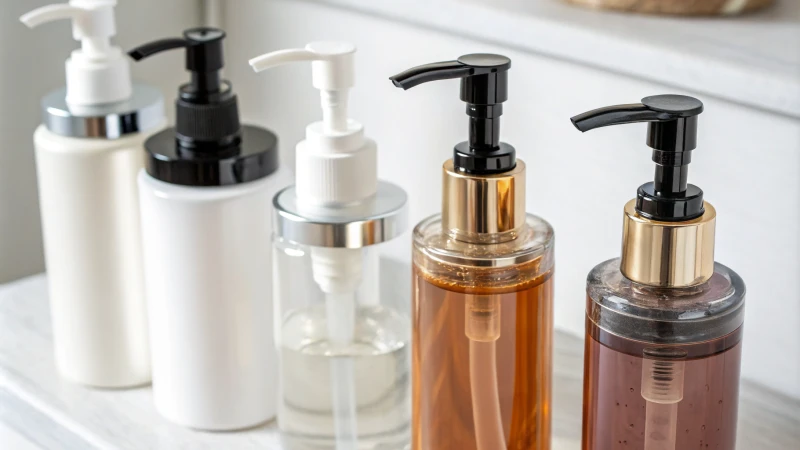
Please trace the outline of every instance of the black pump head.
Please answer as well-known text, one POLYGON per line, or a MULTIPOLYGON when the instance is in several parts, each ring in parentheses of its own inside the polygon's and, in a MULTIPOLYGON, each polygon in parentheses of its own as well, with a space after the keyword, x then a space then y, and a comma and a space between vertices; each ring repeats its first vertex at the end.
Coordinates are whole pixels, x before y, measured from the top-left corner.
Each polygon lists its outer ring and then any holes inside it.
POLYGON ((220 78, 220 70, 224 67, 223 48, 224 31, 213 28, 202 27, 185 30, 183 38, 168 38, 147 43, 130 51, 129 55, 137 61, 166 50, 185 48, 185 68, 191 72, 191 82, 179 87, 179 96, 176 102, 176 130, 179 145, 187 150, 201 152, 215 151, 238 144, 241 128, 236 97, 232 91, 230 83, 220 78))
POLYGON ((647 140, 647 145, 653 148, 652 159, 656 164, 654 181, 640 186, 637 192, 636 211, 643 216, 658 221, 687 221, 698 217, 704 214, 702 189, 688 183, 688 166, 691 161, 691 152, 696 148, 698 121, 698 115, 703 112, 703 105, 701 101, 692 97, 677 95, 659 95, 644 98, 639 104, 618 105, 598 109, 575 116, 570 119, 577 129, 583 132, 596 128, 613 125, 641 122, 649 122, 647 140))
POLYGON ((454 149, 454 166, 458 169, 471 174, 489 174, 507 172, 516 166, 515 149, 510 145, 499 141, 500 117, 502 113, 502 103, 508 99, 508 71, 511 65, 510 59, 502 55, 488 54, 470 54, 459 57, 456 61, 437 62, 412 68, 390 78, 396 87, 407 89, 426 82, 446 79, 461 78, 460 99, 467 103, 467 114, 469 118, 469 140, 456 145, 454 149))

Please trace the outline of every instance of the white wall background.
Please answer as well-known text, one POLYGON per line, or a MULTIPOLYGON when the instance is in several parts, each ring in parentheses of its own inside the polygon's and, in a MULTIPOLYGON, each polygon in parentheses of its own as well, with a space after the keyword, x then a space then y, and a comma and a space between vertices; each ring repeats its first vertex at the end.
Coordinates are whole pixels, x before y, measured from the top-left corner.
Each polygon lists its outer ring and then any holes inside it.
MULTIPOLYGON (((595 264, 620 254, 622 206, 653 173, 644 124, 609 128, 582 135, 570 125, 569 116, 600 106, 638 101, 644 96, 661 93, 684 93, 701 97, 706 105, 689 179, 706 190, 706 198, 718 208, 717 260, 739 271, 748 284, 744 376, 800 399, 800 262, 799 213, 800 201, 800 121, 752 109, 696 93, 630 78, 574 64, 472 41, 310 2, 250 0, 228 1, 226 10, 228 74, 239 93, 243 119, 269 127, 280 134, 283 162, 291 162, 294 144, 303 137, 305 124, 319 118, 318 92, 311 87, 310 65, 299 64, 256 75, 245 61, 265 51, 302 46, 311 40, 340 39, 357 43, 357 85, 350 96, 351 116, 363 122, 368 134, 379 142, 380 176, 404 187, 410 192, 412 223, 440 210, 440 168, 455 143, 466 138, 464 104, 458 100, 458 81, 432 83, 404 92, 392 86, 387 77, 408 67, 474 52, 501 52, 511 57, 510 94, 501 126, 503 139, 514 145, 528 165, 528 210, 551 221, 557 232, 557 273, 555 318, 557 327, 579 334, 583 334, 585 276, 595 264)), ((395 256, 408 264, 409 252, 404 250, 395 256)))
MULTIPOLYGON (((387 77, 411 66, 474 52, 500 52, 512 57, 510 100, 506 103, 502 126, 503 140, 514 144, 528 166, 528 210, 549 219, 557 231, 556 326, 579 335, 583 333, 585 275, 596 263, 619 255, 622 206, 653 173, 643 125, 609 128, 582 135, 569 124, 569 116, 599 106, 636 101, 647 95, 671 92, 693 94, 705 101, 698 146, 690 173, 691 181, 702 187, 718 211, 717 260, 737 270, 748 284, 748 296, 743 376, 800 399, 800 237, 800 120, 752 109, 694 92, 677 89, 535 54, 504 48, 309 2, 255 0, 211 1, 225 5, 224 24, 228 33, 226 74, 235 84, 244 120, 266 126, 280 134, 283 162, 293 164, 293 145, 303 137, 305 124, 319 118, 318 93, 311 86, 310 66, 301 64, 255 75, 246 60, 263 52, 302 45, 312 40, 341 39, 357 43, 357 86, 351 94, 351 116, 363 122, 369 135, 378 140, 381 176, 406 188, 410 195, 412 224, 440 209, 440 167, 455 143, 466 138, 466 120, 456 81, 434 83, 403 92, 393 87, 387 77)), ((0 15, 0 60, 5 62, 0 81, 0 282, 43 270, 31 135, 39 120, 38 97, 63 83, 63 61, 76 45, 65 22, 30 31, 17 22, 18 16, 48 0, 3 0, 0 15)), ((151 38, 176 35, 184 28, 201 23, 199 1, 120 0, 118 41, 125 49, 151 38)), ((138 79, 155 83, 164 90, 170 115, 175 89, 185 78, 181 56, 154 59, 133 70, 138 79)), ((406 246, 393 256, 407 267, 410 254, 406 246)))
MULTIPOLYGON (((62 0, 0 0, 0 58, 3 67, 0 71, 0 198, 0 283, 43 271, 44 265, 36 184, 32 136, 41 119, 39 99, 49 91, 64 85, 64 63, 72 50, 77 49, 80 44, 72 39, 71 26, 67 20, 44 25, 32 31, 19 22, 18 17, 32 9, 62 0)), ((178 35, 186 27, 201 25, 201 11, 198 0, 121 0, 117 9, 118 35, 114 42, 126 49, 157 37, 178 35)), ((165 58, 158 64, 144 64, 132 70, 137 80, 156 84, 171 96, 177 85, 183 78, 183 59, 177 56, 170 59, 165 58)), ((172 110, 172 101, 167 99, 168 110, 172 110)))

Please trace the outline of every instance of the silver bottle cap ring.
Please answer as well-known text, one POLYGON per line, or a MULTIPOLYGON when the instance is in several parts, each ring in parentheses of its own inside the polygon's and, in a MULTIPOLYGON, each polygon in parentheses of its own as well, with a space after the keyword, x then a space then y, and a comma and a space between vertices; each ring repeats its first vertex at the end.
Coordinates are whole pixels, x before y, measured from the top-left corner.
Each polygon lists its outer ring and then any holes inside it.
POLYGON ((359 248, 388 241, 400 235, 407 228, 407 196, 404 190, 393 184, 379 181, 376 193, 371 199, 355 205, 340 207, 299 208, 295 186, 288 187, 276 194, 273 200, 276 236, 301 245, 336 248, 359 248))
POLYGON ((42 100, 43 123, 49 131, 61 136, 81 138, 97 138, 116 139, 126 135, 146 131, 157 127, 164 119, 164 105, 162 93, 154 87, 134 84, 132 96, 127 100, 110 104, 89 106, 71 106, 66 103, 66 87, 48 93, 42 100))

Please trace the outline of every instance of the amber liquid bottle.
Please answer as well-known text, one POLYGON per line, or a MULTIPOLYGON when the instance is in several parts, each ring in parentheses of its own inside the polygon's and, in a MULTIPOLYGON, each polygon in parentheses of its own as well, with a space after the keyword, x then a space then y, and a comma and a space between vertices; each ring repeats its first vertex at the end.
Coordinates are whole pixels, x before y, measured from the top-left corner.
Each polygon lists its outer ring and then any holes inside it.
POLYGON ((641 103, 604 107, 571 118, 581 132, 609 125, 648 121, 648 141, 656 167, 654 181, 639 186, 637 197, 624 205, 622 256, 597 265, 589 274, 587 282, 583 428, 583 450, 735 450, 745 286, 741 278, 730 269, 714 261, 716 209, 703 199, 703 190, 687 182, 688 166, 697 143, 698 115, 704 110, 700 100, 680 95, 663 95, 644 98, 641 103))
MULTIPOLYGON (((414 232, 414 276, 412 314, 413 325, 412 390, 412 448, 416 450, 546 450, 550 448, 553 303, 553 230, 546 221, 528 214, 521 227, 511 233, 486 233, 469 240, 455 232, 446 232, 440 215, 419 223, 414 232)), ((494 177, 510 180, 524 174, 524 163, 518 160, 514 174, 494 177)), ((452 169, 452 161, 445 165, 445 178, 452 169)))
POLYGON ((390 78, 396 86, 406 89, 425 82, 453 78, 461 78, 460 98, 467 103, 469 140, 455 145, 453 158, 443 163, 442 213, 418 223, 413 235, 412 366, 412 450, 546 450, 550 448, 550 415, 553 303, 553 229, 545 220, 525 212, 526 163, 517 159, 514 147, 499 140, 499 122, 508 93, 508 71, 512 62, 503 55, 469 54, 454 60, 418 66, 390 78))

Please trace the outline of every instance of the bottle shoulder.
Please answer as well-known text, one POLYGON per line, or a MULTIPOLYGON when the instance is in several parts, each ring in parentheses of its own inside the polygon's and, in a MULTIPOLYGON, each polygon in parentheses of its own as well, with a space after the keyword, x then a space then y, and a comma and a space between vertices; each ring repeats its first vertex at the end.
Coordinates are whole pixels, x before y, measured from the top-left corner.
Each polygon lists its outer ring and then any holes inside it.
POLYGON ((104 154, 109 151, 120 150, 131 150, 142 151, 145 141, 166 125, 166 118, 154 129, 141 132, 127 134, 114 139, 98 137, 80 137, 66 136, 53 132, 44 124, 39 124, 34 133, 34 142, 36 146, 37 152, 45 152, 56 154, 83 156, 95 154, 104 154))
POLYGON ((733 332, 742 325, 744 314, 745 284, 739 275, 724 265, 716 262, 714 274, 705 284, 682 288, 659 288, 642 285, 625 278, 620 271, 620 258, 615 258, 596 265, 587 277, 587 314, 592 321, 606 331, 628 338, 648 342, 667 343, 698 342, 718 338, 733 332))
POLYGON ((480 243, 460 241, 454 238, 443 229, 440 215, 431 216, 418 224, 413 231, 414 268, 432 282, 443 286, 469 290, 481 289, 513 291, 533 283, 538 284, 549 278, 554 267, 554 232, 552 227, 546 220, 528 213, 525 224, 513 239, 497 243, 480 243))
POLYGON ((287 169, 281 168, 269 176, 235 185, 213 186, 190 186, 170 183, 157 179, 149 174, 144 168, 140 170, 138 177, 140 192, 149 193, 156 197, 164 199, 188 202, 216 202, 236 199, 253 195, 272 195, 291 183, 291 176, 287 169))

